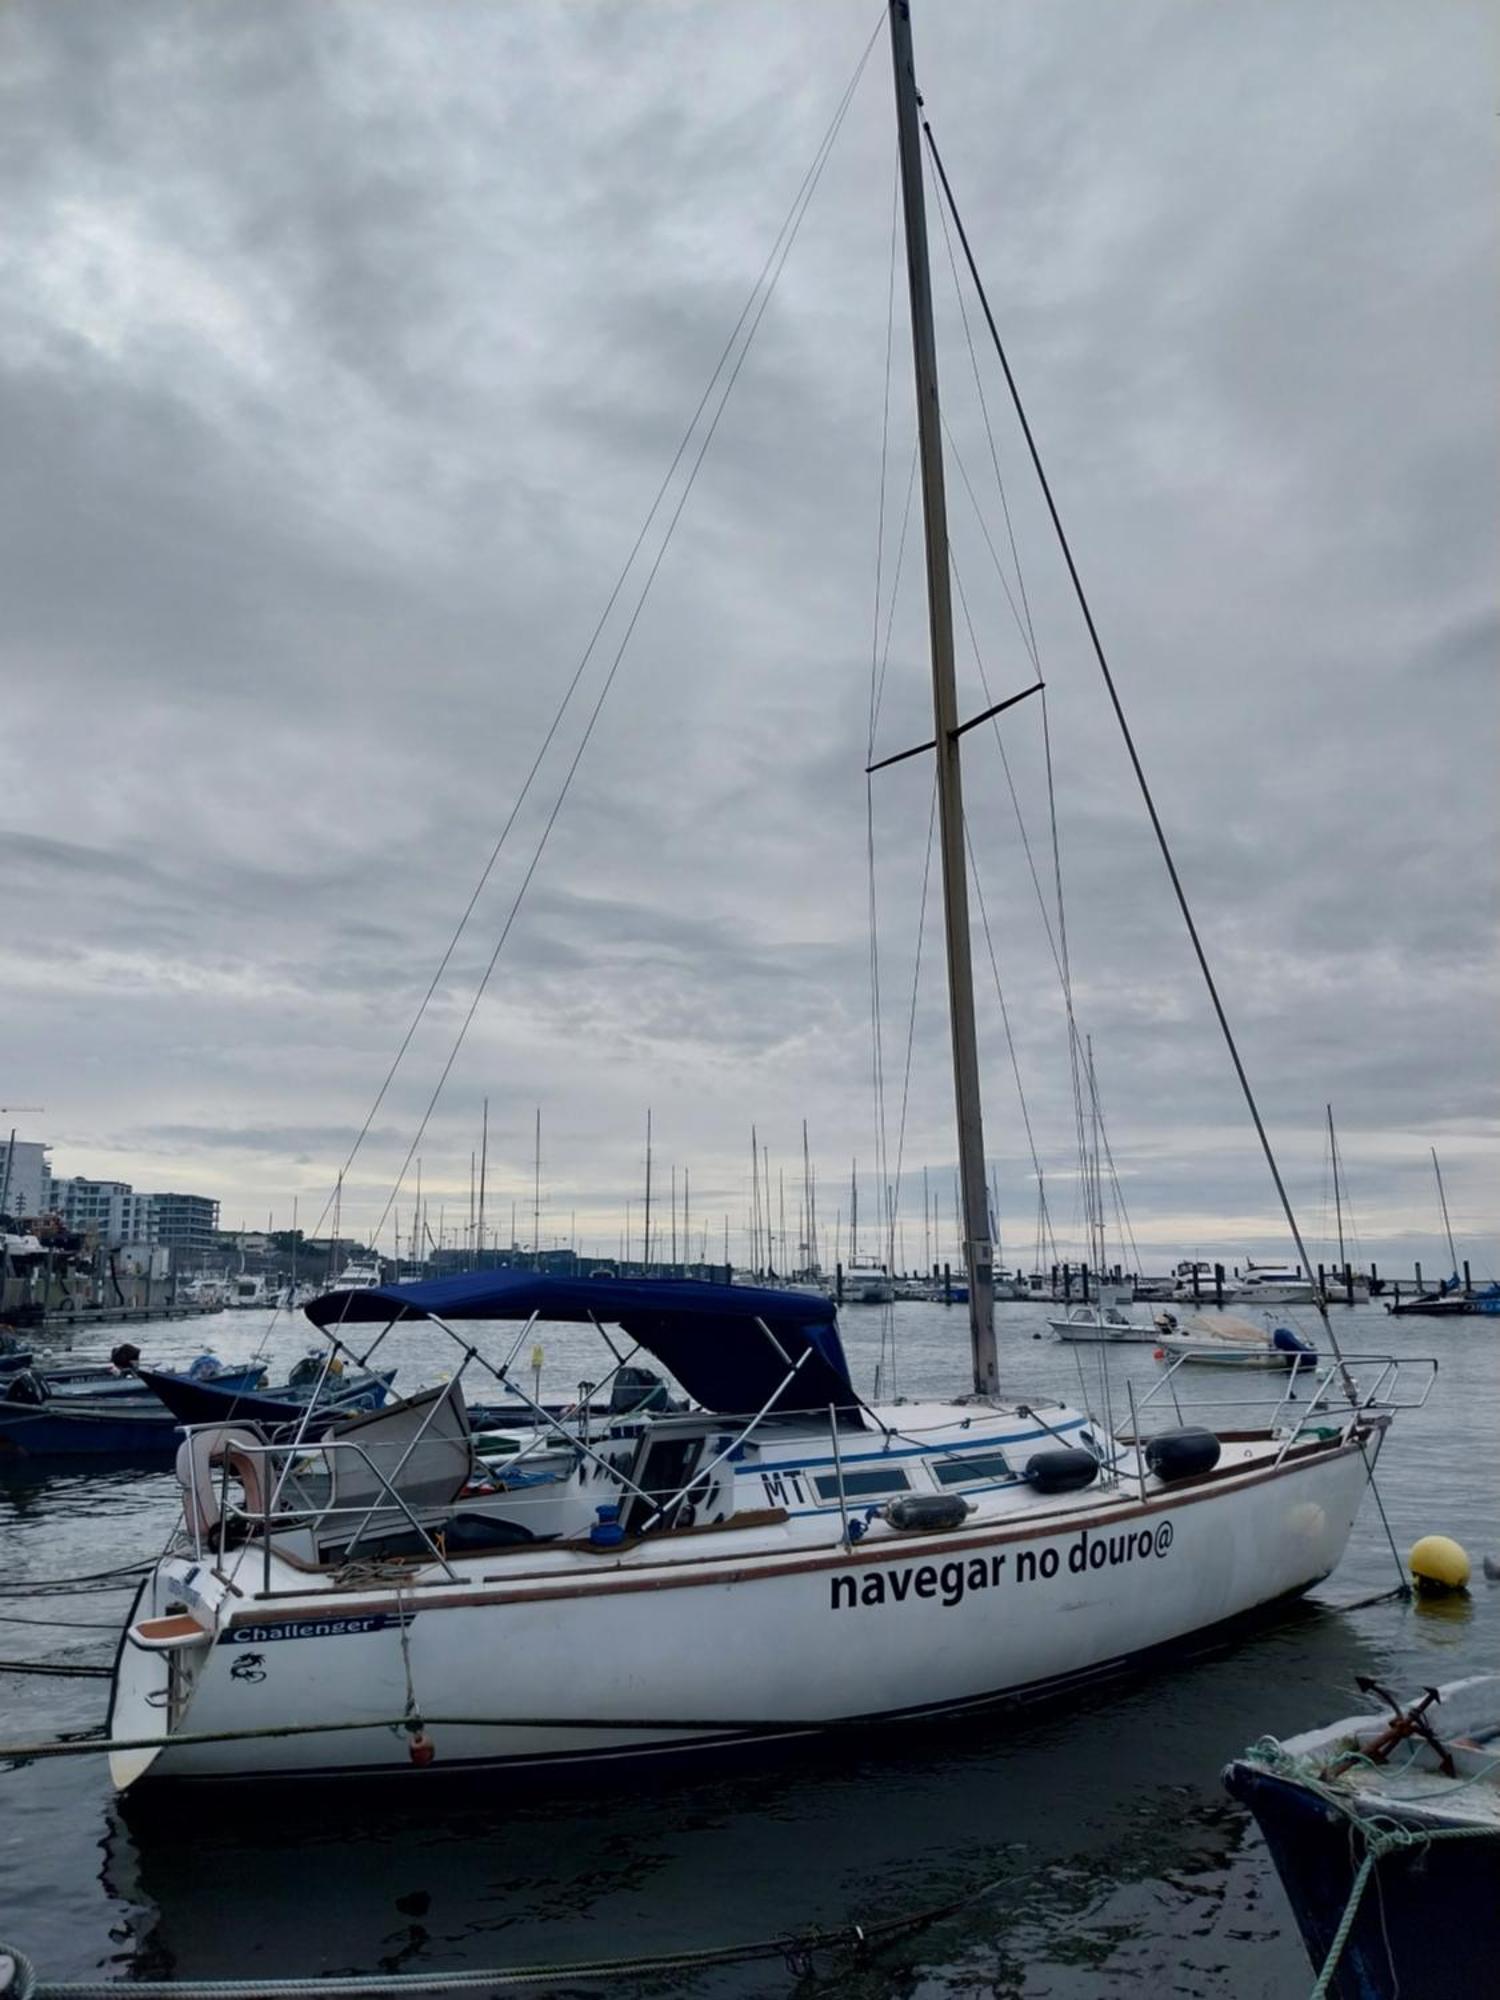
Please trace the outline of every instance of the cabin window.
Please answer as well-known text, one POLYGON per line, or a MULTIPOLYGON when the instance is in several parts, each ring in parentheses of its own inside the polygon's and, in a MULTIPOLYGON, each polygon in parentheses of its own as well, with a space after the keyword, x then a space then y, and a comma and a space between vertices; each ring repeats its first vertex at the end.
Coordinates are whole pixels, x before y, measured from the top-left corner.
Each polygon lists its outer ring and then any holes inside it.
MULTIPOLYGON (((845 1498, 865 1498, 911 1490, 906 1472, 893 1468, 872 1470, 852 1470, 844 1473, 842 1483, 845 1498)), ((817 1476, 813 1484, 821 1498, 835 1501, 839 1498, 840 1484, 837 1474, 817 1476)))
POLYGON ((948 1486, 1008 1479, 1013 1475, 1006 1459, 1000 1452, 968 1453, 961 1457, 933 1462, 932 1470, 940 1485, 948 1486))

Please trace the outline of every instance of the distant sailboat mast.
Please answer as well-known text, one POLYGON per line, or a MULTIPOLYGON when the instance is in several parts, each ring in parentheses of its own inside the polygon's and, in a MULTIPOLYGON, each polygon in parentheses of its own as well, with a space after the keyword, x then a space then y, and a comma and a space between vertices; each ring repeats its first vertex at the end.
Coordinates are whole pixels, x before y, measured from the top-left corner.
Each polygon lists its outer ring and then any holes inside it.
POLYGON ((1450 1269, 1456 1278, 1458 1271, 1458 1262, 1441 1172, 1435 1148, 1431 1148, 1431 1154, 1444 1223, 1450 1259, 1450 1269))
POLYGON ((993 1321, 993 1275, 981 1109, 970 938, 948 540, 935 339, 928 260, 916 83, 907 0, 889 0, 914 356, 924 515, 944 916, 957 1119, 963 1242, 975 1390, 988 1396, 999 1392, 998 1362, 993 1321))
POLYGON ((1329 1137, 1330 1155, 1338 1241, 1339 1271, 1343 1272, 1346 1262, 1346 1256, 1342 1217, 1339 1158, 1330 1102, 1326 1107, 1329 1137))

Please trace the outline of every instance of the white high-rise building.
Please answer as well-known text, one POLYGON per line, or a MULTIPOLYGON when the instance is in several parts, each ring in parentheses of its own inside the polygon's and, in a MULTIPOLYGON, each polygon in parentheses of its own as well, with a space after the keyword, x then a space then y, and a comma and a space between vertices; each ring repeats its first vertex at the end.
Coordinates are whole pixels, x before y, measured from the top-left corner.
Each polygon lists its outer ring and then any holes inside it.
POLYGON ((154 1239, 152 1196, 137 1194, 129 1183, 97 1181, 81 1177, 67 1177, 51 1180, 51 1207, 71 1231, 93 1234, 107 1248, 127 1243, 151 1243, 154 1239))

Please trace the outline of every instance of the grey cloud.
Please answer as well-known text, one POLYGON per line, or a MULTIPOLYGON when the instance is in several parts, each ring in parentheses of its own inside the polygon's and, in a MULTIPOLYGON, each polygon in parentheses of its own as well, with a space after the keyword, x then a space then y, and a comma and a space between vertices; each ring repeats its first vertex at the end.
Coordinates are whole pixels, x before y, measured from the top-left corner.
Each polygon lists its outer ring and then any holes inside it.
MULTIPOLYGON (((47 1105, 60 1166, 128 1174, 140 1159, 260 1213, 321 1194, 358 1130, 870 25, 866 10, 153 4, 122 11, 29 1, 0 20, 0 837, 7 860, 7 1069, 47 1105)), ((1425 1147, 1452 1148, 1450 1196, 1481 1261, 1494 1259, 1494 131, 1482 28, 1458 9, 922 8, 917 28, 925 92, 1232 1016, 1302 1196, 1317 1211, 1322 1103, 1332 1097, 1373 1243, 1410 1256, 1435 1231, 1425 1147)), ((790 1169, 806 1115, 834 1210, 854 1153, 873 1188, 864 783, 892 174, 887 59, 870 67, 423 1153, 424 1180, 462 1208, 483 1093, 522 1195, 542 1108, 548 1199, 611 1242, 639 1185, 643 1109, 738 1228, 753 1119, 790 1169)), ((1048 684, 1078 1007, 1093 1034, 1118 1157, 1138 1230, 1170 1246, 1280 1235, 1228 1072, 992 368, 985 376, 1048 684)), ((1049 1178, 1066 1187, 1071 1120, 1060 1005, 1002 775, 985 732, 969 739, 965 798, 1019 1059, 1049 1178)), ((579 738, 566 724, 347 1190, 373 1221, 579 738)), ((914 764, 875 780, 887 1091, 896 1146, 930 781, 914 764)), ((953 1151, 936 912, 929 911, 907 1101, 905 1171, 953 1151)), ((878 734, 882 750, 926 735, 920 537, 908 541, 878 734)), ((1008 1238, 1022 1242, 1034 1191, 981 939, 983 1046, 1008 1238)), ((958 479, 949 495, 957 560, 996 695, 1030 678, 958 479)), ((935 222, 945 409, 1004 545, 962 331, 935 222)), ((1036 703, 1005 724, 1039 866, 1049 868, 1036 703)), ((899 278, 884 582, 912 442, 899 278)), ((616 613, 582 699, 597 689, 633 597, 616 613)))

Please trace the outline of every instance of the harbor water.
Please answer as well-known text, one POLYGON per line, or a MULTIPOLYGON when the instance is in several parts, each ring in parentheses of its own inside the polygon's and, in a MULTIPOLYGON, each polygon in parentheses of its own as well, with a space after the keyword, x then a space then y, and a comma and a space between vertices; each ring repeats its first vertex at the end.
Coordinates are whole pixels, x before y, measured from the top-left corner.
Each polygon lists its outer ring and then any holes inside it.
MULTIPOLYGON (((116 1803, 99 1754, 0 1769, 0 1934, 29 1953, 43 1978, 220 1978, 455 1970, 686 1952, 912 1915, 981 1892, 946 1917, 862 1957, 819 1951, 802 1981, 782 1959, 607 1982, 610 1993, 1095 1996, 1124 1994, 1284 1996, 1312 1985, 1297 1932, 1256 1828, 1219 1788, 1223 1762, 1262 1733, 1288 1734, 1361 1708, 1357 1674, 1403 1690, 1497 1667, 1500 1586, 1485 1583, 1481 1557, 1500 1553, 1500 1491, 1493 1444, 1500 1431, 1500 1322, 1392 1320, 1377 1307, 1336 1309, 1336 1329, 1350 1352, 1438 1357, 1441 1372, 1426 1408, 1398 1416, 1377 1477, 1398 1549, 1433 1531, 1454 1536, 1471 1552, 1476 1576, 1466 1599, 1355 1604, 1391 1587, 1395 1568, 1377 1508, 1367 1495, 1345 1562, 1307 1601, 1233 1642, 1046 1709, 778 1753, 724 1768, 591 1785, 520 1785, 503 1774, 431 1800, 326 1789, 267 1811, 246 1795, 193 1797, 150 1816, 116 1803)), ((107 1666, 127 1594, 34 1597, 24 1587, 154 1558, 178 1515, 171 1471, 0 1462, 0 1657, 107 1666)), ((844 1337, 861 1388, 908 1394, 966 1388, 967 1340, 962 1308, 846 1309, 844 1337)), ((1100 1353, 1046 1338, 1042 1305, 996 1308, 1007 1393, 1098 1400, 1100 1353)), ((150 1328, 147 1360, 172 1365, 210 1343, 225 1360, 263 1353, 276 1374, 309 1343, 305 1326, 260 1312, 150 1328)), ((0 1738, 12 1742, 89 1732, 103 1723, 106 1681, 6 1676, 0 1738)), ((543 1396, 559 1397, 607 1371, 591 1333, 544 1329, 543 1396)), ((397 1331, 381 1351, 408 1391, 456 1367, 457 1353, 436 1329, 397 1331)), ((1283 1379, 1198 1369, 1180 1375, 1185 1393, 1223 1401, 1279 1395, 1283 1379)), ((1147 1346, 1108 1354, 1116 1422, 1162 1372, 1147 1346)), ((477 1332, 485 1353, 502 1357, 515 1329, 477 1332)), ((64 1350, 78 1356, 109 1350, 107 1327, 64 1350)), ((602 1992, 606 1982, 571 1977, 544 1991, 602 1992)), ((703 1634, 702 1674, 733 1634, 703 1634)), ((1278 1314, 1316 1337, 1315 1314, 1278 1314)), ((503 1699, 506 1661, 497 1648, 494 1684, 503 1699)))

